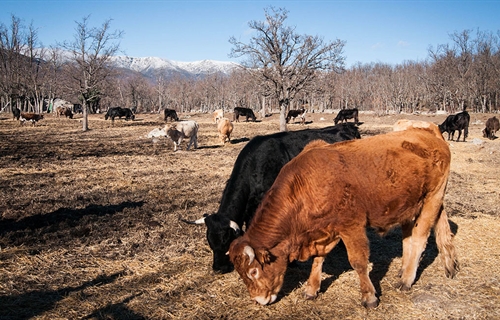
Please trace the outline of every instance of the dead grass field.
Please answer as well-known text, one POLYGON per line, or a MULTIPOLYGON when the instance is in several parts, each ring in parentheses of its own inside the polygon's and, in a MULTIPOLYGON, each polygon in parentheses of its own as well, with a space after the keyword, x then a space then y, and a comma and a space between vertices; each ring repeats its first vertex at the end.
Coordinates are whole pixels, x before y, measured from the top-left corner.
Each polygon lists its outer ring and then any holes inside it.
MULTIPOLYGON (((238 154, 248 140, 258 134, 274 133, 278 130, 278 116, 274 115, 256 123, 236 123, 232 143, 221 147, 210 114, 181 115, 200 122, 199 150, 172 152, 173 145, 165 139, 153 140, 146 138, 147 132, 164 125, 160 115, 138 115, 134 122, 116 120, 114 126, 101 115, 90 115, 90 131, 82 132, 80 119, 57 119, 49 115, 35 127, 21 126, 7 114, 0 114, 0 319, 500 319, 499 223, 500 183, 500 138, 493 141, 483 139, 481 133, 488 115, 471 114, 470 133, 466 143, 451 142, 452 170, 445 202, 455 238, 461 270, 455 279, 446 279, 432 236, 422 259, 417 280, 410 292, 401 292, 395 288, 401 257, 401 235, 398 228, 382 239, 370 232, 372 269, 371 277, 380 296, 380 306, 374 310, 366 310, 361 306, 358 277, 349 265, 344 247, 340 245, 331 252, 324 266, 321 293, 315 301, 302 300, 302 285, 310 272, 310 262, 287 270, 284 288, 276 303, 265 307, 253 303, 237 273, 217 275, 211 271, 211 252, 205 239, 205 227, 185 225, 179 218, 193 219, 217 210, 223 188, 238 154)), ((441 123, 445 116, 377 116, 360 114, 362 137, 387 132, 398 118, 415 118, 441 123)), ((289 125, 290 130, 331 125, 333 116, 329 114, 309 114, 307 126, 289 125)))

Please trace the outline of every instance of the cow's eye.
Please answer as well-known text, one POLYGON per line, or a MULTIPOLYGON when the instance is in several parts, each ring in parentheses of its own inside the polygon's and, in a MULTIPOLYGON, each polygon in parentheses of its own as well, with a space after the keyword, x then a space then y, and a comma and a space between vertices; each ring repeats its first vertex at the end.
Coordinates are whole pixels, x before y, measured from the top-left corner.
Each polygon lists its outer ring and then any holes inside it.
POLYGON ((253 280, 258 278, 259 274, 259 270, 256 268, 251 268, 248 273, 248 277, 253 280))

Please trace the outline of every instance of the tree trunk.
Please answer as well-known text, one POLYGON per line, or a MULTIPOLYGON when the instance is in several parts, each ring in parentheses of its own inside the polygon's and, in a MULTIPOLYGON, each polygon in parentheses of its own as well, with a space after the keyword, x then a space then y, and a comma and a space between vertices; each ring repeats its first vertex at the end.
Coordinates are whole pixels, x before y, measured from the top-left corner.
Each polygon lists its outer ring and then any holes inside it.
POLYGON ((82 106, 83 115, 82 122, 82 131, 88 131, 89 127, 88 126, 88 107, 87 103, 85 99, 83 99, 82 106))
POLYGON ((282 103, 280 107, 280 132, 284 132, 287 131, 286 120, 286 114, 287 108, 286 104, 282 103))

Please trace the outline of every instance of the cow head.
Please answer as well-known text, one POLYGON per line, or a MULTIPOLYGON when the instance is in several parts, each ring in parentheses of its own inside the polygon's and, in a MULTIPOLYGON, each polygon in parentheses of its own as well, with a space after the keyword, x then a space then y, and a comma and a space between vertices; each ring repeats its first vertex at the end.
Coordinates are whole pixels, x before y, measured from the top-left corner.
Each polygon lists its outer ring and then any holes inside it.
POLYGON ((282 287, 288 262, 287 258, 283 255, 275 256, 265 249, 256 249, 252 248, 249 242, 243 236, 232 242, 229 252, 230 259, 246 286, 249 292, 251 298, 260 304, 265 305, 273 303, 277 298, 277 296, 282 287))
POLYGON ((227 273, 233 271, 233 266, 230 261, 229 257, 226 253, 228 252, 231 242, 242 235, 242 231, 236 222, 217 214, 210 214, 212 215, 205 214, 204 217, 193 222, 184 220, 184 222, 192 224, 205 224, 207 227, 207 238, 209 245, 213 252, 213 263, 212 268, 215 272, 222 273, 227 273))

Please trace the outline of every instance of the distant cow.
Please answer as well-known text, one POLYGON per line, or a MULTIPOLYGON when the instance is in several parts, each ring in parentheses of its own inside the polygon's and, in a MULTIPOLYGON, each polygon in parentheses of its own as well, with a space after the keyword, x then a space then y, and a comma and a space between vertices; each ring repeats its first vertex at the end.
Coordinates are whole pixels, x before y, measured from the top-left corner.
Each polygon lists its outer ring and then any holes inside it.
POLYGON ((108 109, 107 113, 105 115, 105 120, 109 119, 110 117, 113 123, 116 116, 120 119, 125 116, 125 120, 134 120, 135 116, 131 110, 132 109, 126 108, 117 107, 113 107, 108 109))
POLYGON ((256 121, 256 117, 254 113, 251 109, 247 108, 239 107, 235 107, 234 110, 234 117, 237 123, 238 121, 239 123, 239 116, 241 116, 245 117, 247 122, 250 117, 254 123, 256 121))
POLYGON ((20 119, 21 112, 20 109, 15 106, 12 107, 13 120, 15 120, 19 121, 20 119))
POLYGON ((359 123, 358 114, 358 109, 356 108, 352 108, 354 109, 346 109, 340 110, 336 117, 335 116, 334 122, 336 125, 339 121, 340 122, 342 123, 343 121, 347 122, 348 119, 353 119, 354 117, 354 123, 357 124, 359 123))
POLYGON ((487 126, 482 130, 483 136, 484 137, 492 140, 495 138, 495 134, 497 130, 498 131, 500 126, 499 121, 496 117, 492 117, 487 120, 485 125, 487 126))
POLYGON ((207 240, 213 252, 213 262, 212 267, 215 272, 227 273, 233 270, 227 252, 231 242, 242 234, 243 224, 248 228, 261 199, 271 186, 282 167, 300 152, 309 141, 321 139, 330 143, 361 138, 357 127, 350 123, 348 124, 341 124, 320 129, 310 129, 276 133, 268 135, 253 137, 241 151, 236 160, 230 176, 225 186, 217 213, 206 215, 195 221, 182 220, 185 222, 195 224, 205 224, 207 228, 207 240))
POLYGON ((31 122, 32 126, 35 126, 38 121, 44 118, 43 114, 29 113, 21 113, 20 116, 20 124, 23 125, 27 122, 31 122))
POLYGON ((289 123, 290 120, 296 118, 300 118, 300 122, 302 125, 305 121, 305 114, 306 112, 305 108, 301 108, 303 109, 295 110, 289 110, 289 111, 286 118, 286 123, 289 123))
POLYGON ((79 114, 83 113, 82 105, 80 104, 73 104, 73 111, 75 114, 79 114))
POLYGON ((454 115, 449 115, 442 124, 439 125, 439 128, 442 133, 447 132, 448 134, 448 140, 453 140, 455 131, 458 130, 458 137, 456 141, 458 142, 460 138, 463 129, 463 139, 464 143, 468 135, 468 130, 470 119, 470 117, 467 111, 463 111, 454 115))
POLYGON ((224 116, 224 110, 222 109, 218 109, 213 112, 213 121, 216 125, 224 116))
POLYGON ((165 125, 166 136, 172 140, 174 144, 174 151, 176 151, 177 147, 181 148, 180 146, 184 138, 190 138, 187 148, 188 151, 193 143, 194 145, 194 149, 198 148, 197 140, 197 136, 199 127, 198 123, 192 120, 188 120, 186 121, 182 121, 169 125, 165 125))
POLYGON ((219 134, 219 138, 221 139, 222 145, 224 145, 226 141, 230 143, 230 137, 233 130, 233 125, 229 119, 225 118, 221 118, 219 121, 218 126, 217 126, 219 134))
POLYGON ((379 304, 375 289, 369 277, 369 241, 365 228, 370 227, 383 234, 398 225, 402 226, 403 250, 400 290, 409 290, 416 278, 418 265, 432 228, 447 277, 454 277, 459 270, 447 215, 443 207, 444 197, 450 170, 451 153, 437 126, 432 124, 427 128, 413 128, 335 144, 328 144, 322 141, 315 141, 306 146, 302 152, 283 167, 272 186, 264 197, 249 227, 243 235, 232 242, 229 251, 230 258, 248 290, 251 298, 262 305, 273 303, 284 282, 287 265, 294 260, 305 261, 313 257, 312 269, 305 288, 305 298, 312 299, 316 297, 321 285, 322 266, 326 256, 341 239, 347 250, 349 262, 358 275, 362 295, 361 300, 363 307, 374 308, 379 304))
POLYGON ((58 107, 56 110, 56 114, 59 119, 60 116, 64 116, 67 118, 73 119, 73 114, 70 108, 62 106, 63 107, 58 107))
POLYGON ((173 109, 165 109, 164 112, 164 121, 167 121, 169 117, 171 121, 179 121, 179 119, 175 110, 173 109))

